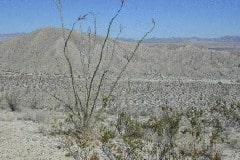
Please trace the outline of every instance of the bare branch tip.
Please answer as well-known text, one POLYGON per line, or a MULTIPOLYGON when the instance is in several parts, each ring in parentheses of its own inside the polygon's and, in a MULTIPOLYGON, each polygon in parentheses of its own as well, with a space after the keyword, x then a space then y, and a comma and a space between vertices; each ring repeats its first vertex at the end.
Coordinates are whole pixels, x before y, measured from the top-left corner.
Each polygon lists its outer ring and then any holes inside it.
POLYGON ((82 16, 81 15, 78 17, 78 21, 83 20, 85 20, 88 15, 89 14, 86 14, 82 16))
POLYGON ((154 19, 152 17, 152 23, 155 25, 156 24, 154 19))

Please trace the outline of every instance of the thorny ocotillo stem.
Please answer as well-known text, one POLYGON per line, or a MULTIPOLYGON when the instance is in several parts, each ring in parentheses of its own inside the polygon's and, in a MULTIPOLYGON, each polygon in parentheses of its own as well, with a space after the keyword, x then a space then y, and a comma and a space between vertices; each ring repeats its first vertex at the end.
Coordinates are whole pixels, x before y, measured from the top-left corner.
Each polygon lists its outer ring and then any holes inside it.
POLYGON ((98 63, 91 78, 91 80, 89 86, 89 92, 87 97, 86 106, 86 107, 88 111, 90 97, 91 97, 92 86, 98 70, 100 65, 102 61, 104 49, 106 45, 106 43, 109 38, 110 31, 113 23, 114 21, 117 17, 121 11, 123 7, 124 3, 124 0, 121 0, 121 5, 119 9, 116 13, 112 18, 109 23, 107 31, 107 34, 102 45, 100 53, 100 57, 98 61, 98 63))
MULTIPOLYGON (((67 48, 68 42, 70 38, 75 26, 78 20, 79 21, 84 20, 88 14, 83 15, 85 16, 80 16, 76 22, 74 23, 73 24, 68 36, 66 40, 65 39, 64 48, 64 55, 67 61, 69 68, 71 80, 72 88, 74 93, 75 103, 75 108, 78 109, 78 103, 80 106, 81 109, 82 107, 82 103, 80 98, 77 92, 75 87, 75 83, 74 78, 72 65, 70 60, 68 56, 67 55, 67 48)), ((79 116, 80 116, 79 110, 78 112, 79 116)))
POLYGON ((116 42, 120 35, 122 31, 122 27, 120 25, 119 30, 119 32, 116 38, 115 39, 117 40, 115 40, 113 45, 112 52, 111 56, 106 68, 101 76, 100 83, 99 81, 97 92, 91 109, 90 116, 88 117, 91 117, 94 109, 95 109, 97 99, 99 95, 101 89, 102 83, 103 85, 103 80, 106 74, 109 70, 109 68, 113 59, 114 54, 115 52, 115 48, 116 42))
POLYGON ((108 96, 106 97, 108 98, 110 97, 115 88, 123 73, 129 64, 132 59, 136 53, 139 47, 142 42, 148 35, 150 33, 154 30, 155 26, 155 22, 154 19, 152 19, 152 23, 153 25, 149 31, 145 33, 145 35, 138 41, 136 46, 131 55, 130 58, 127 59, 127 62, 122 69, 119 74, 116 80, 111 88, 108 96))

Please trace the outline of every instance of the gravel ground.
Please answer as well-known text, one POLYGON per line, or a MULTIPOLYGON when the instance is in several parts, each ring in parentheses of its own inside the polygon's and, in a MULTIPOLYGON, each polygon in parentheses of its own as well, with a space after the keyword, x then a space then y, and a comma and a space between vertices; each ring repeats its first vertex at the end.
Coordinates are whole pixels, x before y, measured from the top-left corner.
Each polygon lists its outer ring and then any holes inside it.
POLYGON ((15 113, 7 111, 1 110, 0 111, 0 159, 3 160, 71 160, 72 158, 64 156, 67 153, 60 149, 57 148, 58 143, 57 139, 49 136, 45 136, 39 132, 39 129, 42 124, 33 122, 31 121, 19 120, 15 117, 20 117, 22 113, 15 113))

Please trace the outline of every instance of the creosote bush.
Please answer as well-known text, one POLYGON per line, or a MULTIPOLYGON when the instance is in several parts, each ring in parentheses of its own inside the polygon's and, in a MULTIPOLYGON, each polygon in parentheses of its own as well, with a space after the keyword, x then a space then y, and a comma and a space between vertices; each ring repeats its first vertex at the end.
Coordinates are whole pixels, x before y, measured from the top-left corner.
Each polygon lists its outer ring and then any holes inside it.
MULTIPOLYGON (((228 139, 223 134, 228 124, 226 122, 231 119, 228 118, 230 113, 222 115, 208 116, 208 113, 214 108, 219 108, 219 106, 212 107, 207 110, 191 107, 184 109, 179 109, 166 106, 160 106, 161 115, 154 117, 150 117, 146 120, 142 121, 139 119, 134 118, 125 112, 118 113, 118 118, 114 121, 115 125, 106 127, 104 128, 101 141, 106 154, 109 159, 183 159, 206 159, 210 160, 215 159, 222 159, 223 148, 219 147, 228 139), (121 141, 121 143, 116 143, 116 140, 121 141), (222 120, 222 118, 226 118, 226 120, 222 120)), ((215 115, 220 113, 214 112, 215 115)), ((240 121, 235 120, 236 123, 240 121)), ((239 111, 237 113, 239 117, 239 111)))

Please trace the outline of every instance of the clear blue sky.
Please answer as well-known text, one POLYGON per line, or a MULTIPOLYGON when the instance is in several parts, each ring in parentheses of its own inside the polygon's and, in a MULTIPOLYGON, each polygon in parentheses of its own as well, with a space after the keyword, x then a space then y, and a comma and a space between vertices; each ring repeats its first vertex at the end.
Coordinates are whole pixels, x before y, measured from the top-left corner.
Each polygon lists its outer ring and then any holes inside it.
MULTIPOLYGON (((240 35, 240 0, 126 0, 125 6, 113 28, 113 32, 117 31, 119 24, 121 24, 124 29, 121 37, 132 38, 139 38, 151 25, 151 18, 155 19, 157 25, 155 31, 148 37, 218 37, 226 35, 240 35)), ((60 27, 61 25, 57 11, 52 0, 0 0, 0 33, 26 32, 30 32, 45 26, 53 26, 60 27)), ((98 33, 102 35, 106 32, 107 23, 120 5, 120 0, 63 0, 63 12, 66 26, 69 27, 79 15, 90 11, 96 13, 97 17, 98 29, 98 33)), ((87 26, 88 22, 84 24, 87 26)))

